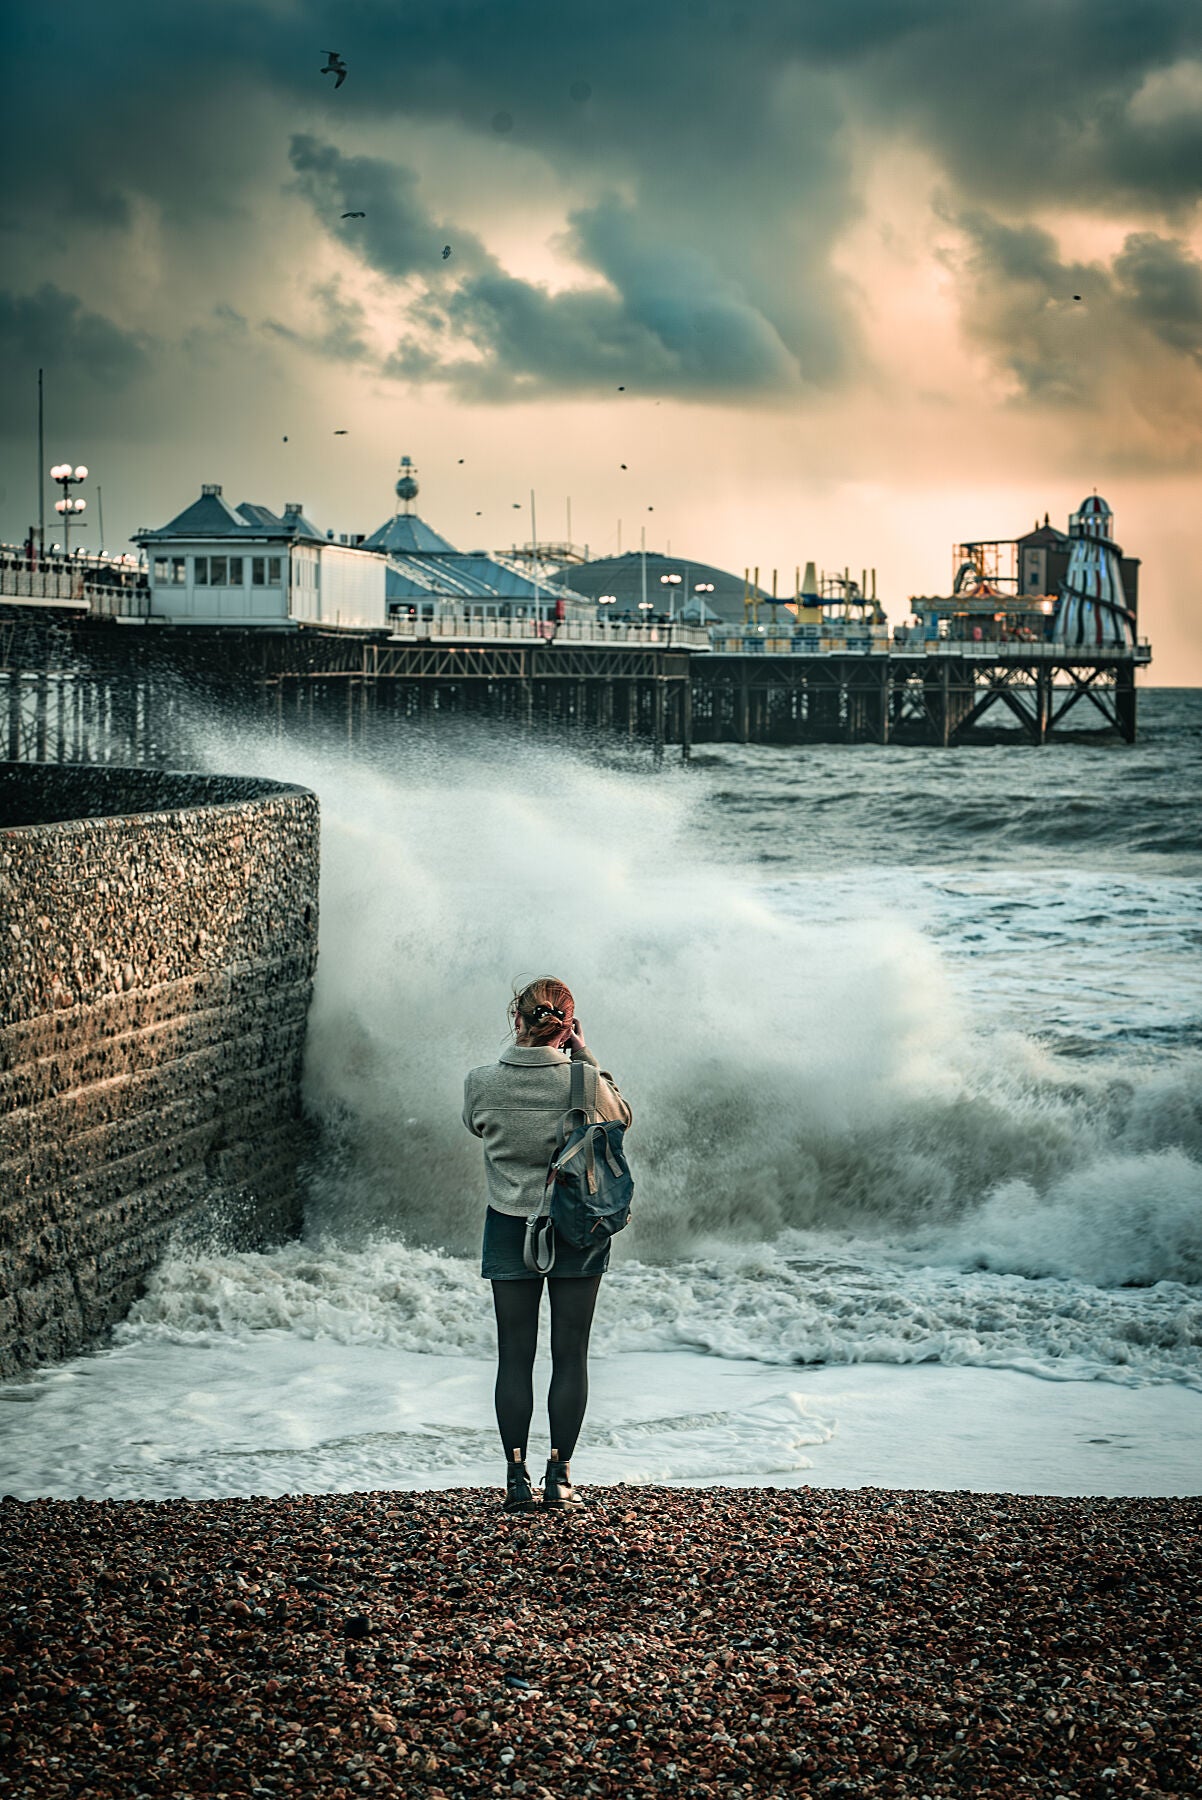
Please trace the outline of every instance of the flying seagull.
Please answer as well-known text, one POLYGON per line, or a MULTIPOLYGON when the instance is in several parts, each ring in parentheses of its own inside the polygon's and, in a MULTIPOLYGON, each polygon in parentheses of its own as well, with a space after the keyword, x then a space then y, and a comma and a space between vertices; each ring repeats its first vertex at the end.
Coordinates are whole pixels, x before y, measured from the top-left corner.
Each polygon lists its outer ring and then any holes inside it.
POLYGON ((624 462, 619 465, 622 470, 627 470, 627 464, 624 462))
POLYGON ((451 246, 445 245, 442 251, 442 259, 445 260, 449 258, 451 254, 451 246))
POLYGON ((341 216, 342 219, 360 219, 366 216, 365 212, 361 211, 353 211, 349 212, 344 212, 341 216))
POLYGON ((1075 294, 1072 296, 1074 301, 1081 301, 1082 297, 1080 294, 1075 294))
POLYGON ((346 78, 348 71, 342 56, 337 51, 327 51, 327 62, 320 72, 323 74, 332 73, 336 75, 335 89, 339 88, 346 78))
POLYGON ((335 428, 333 435, 347 435, 348 432, 347 428, 335 428))
POLYGON ((465 459, 459 457, 458 462, 461 466, 464 463, 465 459))

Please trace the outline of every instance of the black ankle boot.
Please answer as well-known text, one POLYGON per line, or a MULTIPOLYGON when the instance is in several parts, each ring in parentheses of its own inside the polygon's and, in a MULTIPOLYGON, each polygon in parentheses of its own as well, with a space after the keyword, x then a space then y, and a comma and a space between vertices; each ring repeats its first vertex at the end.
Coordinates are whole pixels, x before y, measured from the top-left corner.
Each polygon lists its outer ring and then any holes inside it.
POLYGON ((533 1509, 535 1502, 532 1486, 525 1461, 516 1461, 507 1465, 506 1494, 504 1502, 504 1511, 525 1511, 533 1509))
POLYGON ((569 1462, 550 1458, 547 1463, 543 1494, 543 1505, 550 1507, 578 1507, 584 1504, 571 1482, 569 1462))

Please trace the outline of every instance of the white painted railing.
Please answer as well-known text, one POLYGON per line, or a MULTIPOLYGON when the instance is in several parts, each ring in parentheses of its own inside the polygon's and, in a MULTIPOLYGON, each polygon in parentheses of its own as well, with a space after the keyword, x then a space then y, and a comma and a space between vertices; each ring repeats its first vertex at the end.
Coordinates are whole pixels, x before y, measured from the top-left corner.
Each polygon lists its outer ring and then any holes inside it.
POLYGON ((0 600, 23 601, 33 605, 86 607, 93 615, 141 619, 149 616, 150 598, 144 570, 95 557, 47 557, 38 568, 15 558, 0 558, 0 600))
POLYGON ((499 642, 520 642, 539 641, 607 646, 630 645, 701 651, 710 650, 709 634, 702 628, 675 623, 646 625, 584 620, 548 620, 458 617, 445 617, 436 619, 403 618, 392 621, 392 638, 412 641, 499 642))

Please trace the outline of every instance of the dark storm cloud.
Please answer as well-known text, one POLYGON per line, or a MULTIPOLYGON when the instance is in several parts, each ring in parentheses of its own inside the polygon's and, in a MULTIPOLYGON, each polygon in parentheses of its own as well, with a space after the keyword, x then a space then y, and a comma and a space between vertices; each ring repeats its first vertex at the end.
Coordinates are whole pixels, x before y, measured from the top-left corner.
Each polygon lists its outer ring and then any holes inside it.
MULTIPOLYGON (((434 272, 451 227, 444 222, 435 222, 419 197, 417 179, 409 169, 372 156, 343 154, 334 145, 300 133, 291 139, 288 157, 297 177, 296 185, 329 231, 380 273, 399 278, 434 272), (363 211, 362 219, 342 219, 344 211, 363 211)), ((467 233, 455 232, 457 260, 481 261, 484 255, 476 239, 467 233)))
MULTIPOLYGON (((746 0, 581 0, 557 9, 540 0, 433 0, 403 9, 390 0, 295 0, 156 9, 115 0, 107 7, 51 12, 28 5, 7 14, 9 100, 0 117, 9 187, 2 232, 15 293, 37 289, 84 201, 95 237, 72 242, 80 293, 98 259, 118 253, 124 224, 150 205, 175 259, 244 311, 251 305, 253 218, 290 179, 301 187, 328 232, 398 286, 398 315, 412 307, 392 369, 494 396, 590 386, 624 361, 665 393, 747 395, 843 385, 865 373, 855 302, 833 252, 860 207, 860 154, 902 136, 933 155, 959 210, 1020 217, 1029 209, 1144 207, 1153 232, 1202 194, 1202 105, 1191 104, 1193 70, 1202 53, 1202 6, 1182 0, 746 0), (572 222, 574 252, 603 287, 555 294, 508 275, 473 237, 424 203, 405 164, 405 124, 425 119, 462 128, 452 159, 496 158, 490 192, 503 185, 510 145, 544 158, 580 200, 572 222), (359 128, 396 133, 391 157, 363 157, 351 137, 359 128), (340 47, 351 73, 336 94, 319 72, 328 45, 340 47), (456 247, 445 281, 427 267, 446 241, 456 247), (450 351, 431 340, 454 329, 463 341, 450 351), (225 224, 230 232, 225 259, 212 241, 225 224)), ((1110 280, 1131 318, 1190 355, 1190 294, 1147 259, 1110 280)), ((1071 367, 1031 347, 1029 393, 1074 389, 1071 367)), ((356 322, 325 330, 327 354, 353 358, 362 339, 356 322)))
POLYGON ((9 373, 41 365, 104 390, 121 390, 148 368, 148 340, 141 334, 125 330, 103 316, 88 310, 79 297, 46 282, 29 296, 0 291, 0 368, 9 373))
POLYGON ((979 210, 955 217, 965 248, 949 258, 960 284, 961 315, 969 337, 1015 380, 1019 398, 1059 405, 1082 405, 1099 397, 1118 366, 1132 367, 1147 355, 1149 336, 1173 353, 1202 366, 1202 265, 1179 240, 1147 232, 1128 234, 1121 251, 1108 263, 1063 261, 1052 233, 1027 225, 1015 227, 979 210))
POLYGON ((1127 238, 1122 252, 1114 260, 1113 273, 1130 315, 1148 327, 1164 343, 1202 365, 1202 265, 1179 240, 1161 238, 1152 233, 1134 233, 1127 238))
MULTIPOLYGON (((416 326, 475 353, 470 357, 437 349, 420 335, 405 336, 383 372, 399 379, 444 381, 465 398, 499 400, 540 392, 588 392, 622 381, 630 386, 690 394, 796 388, 799 370, 772 325, 698 252, 649 241, 631 208, 612 198, 571 215, 568 243, 576 259, 607 285, 557 292, 508 274, 471 233, 455 232, 453 275, 438 248, 450 230, 427 213, 412 171, 369 156, 346 157, 331 145, 308 136, 293 138, 290 159, 302 190, 328 228, 379 274, 402 279, 418 277, 426 284, 409 315, 416 326), (353 201, 366 212, 365 220, 343 221, 339 213, 353 201)), ((361 312, 340 354, 367 354, 359 333, 361 312)))

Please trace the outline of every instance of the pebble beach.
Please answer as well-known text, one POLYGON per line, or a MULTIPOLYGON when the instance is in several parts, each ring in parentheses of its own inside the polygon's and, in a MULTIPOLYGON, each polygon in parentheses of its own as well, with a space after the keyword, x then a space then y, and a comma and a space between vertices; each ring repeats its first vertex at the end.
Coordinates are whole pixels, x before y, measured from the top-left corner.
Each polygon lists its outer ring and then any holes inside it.
POLYGON ((1202 1793, 1199 1499, 1049 1499, 974 1492, 604 1488, 578 1514, 504 1515, 495 1492, 391 1493, 163 1502, 4 1501, 0 1506, 4 1604, 0 1636, 0 1793, 102 1800, 355 1794, 575 1796, 945 1795, 1182 1796, 1202 1793))

